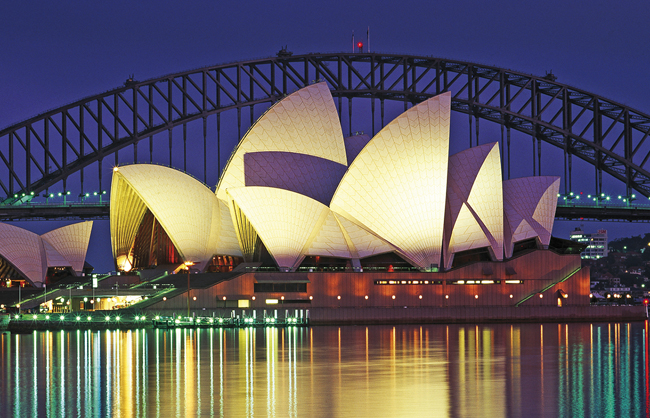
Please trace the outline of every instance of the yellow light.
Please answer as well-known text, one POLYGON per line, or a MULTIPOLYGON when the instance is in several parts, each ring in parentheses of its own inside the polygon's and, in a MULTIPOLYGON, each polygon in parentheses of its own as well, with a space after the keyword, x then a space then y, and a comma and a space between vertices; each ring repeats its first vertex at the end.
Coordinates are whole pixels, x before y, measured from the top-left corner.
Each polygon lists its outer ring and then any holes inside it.
POLYGON ((284 300, 286 298, 283 296, 281 296, 281 300, 284 300))
POLYGON ((168 299, 165 297, 163 297, 163 301, 166 301, 168 299))
POLYGON ((115 172, 119 171, 119 169, 116 165, 113 169, 114 173, 115 172))
POLYGON ((279 303, 278 299, 266 299, 266 304, 277 304, 279 303))
POLYGON ((313 300, 313 296, 309 296, 309 299, 312 300, 313 300))
POLYGON ((224 296, 223 295, 222 300, 226 301, 226 296, 224 296))
POLYGON ((254 297, 253 295, 251 299, 254 301, 256 299, 255 295, 254 297))
POLYGON ((477 298, 479 297, 477 293, 475 296, 475 299, 479 299, 477 298))
POLYGON ((340 294, 338 297, 337 295, 337 299, 340 300, 341 298, 340 294))
POLYGON ((539 295, 540 299, 543 298, 543 294, 541 294, 539 295))
POLYGON ((511 293, 509 296, 512 300, 513 296, 511 293))
POLYGON ((187 266, 191 266, 195 264, 194 262, 190 261, 186 261, 183 263, 187 266))
POLYGON ((484 284, 494 284, 494 280, 482 280, 481 283, 484 284))
POLYGON ((367 301, 369 297, 368 296, 367 294, 365 297, 365 298, 367 301))
POLYGON ((449 299, 449 295, 445 295, 445 299, 449 299))
POLYGON ((397 298, 396 297, 395 295, 392 295, 392 298, 393 300, 397 298))
POLYGON ((197 298, 196 297, 195 295, 193 298, 193 299, 195 302, 197 298))
POLYGON ((419 299, 422 299, 424 297, 421 295, 419 295, 419 299))
POLYGON ((466 282, 463 280, 459 280, 458 279, 457 284, 463 284, 466 282))

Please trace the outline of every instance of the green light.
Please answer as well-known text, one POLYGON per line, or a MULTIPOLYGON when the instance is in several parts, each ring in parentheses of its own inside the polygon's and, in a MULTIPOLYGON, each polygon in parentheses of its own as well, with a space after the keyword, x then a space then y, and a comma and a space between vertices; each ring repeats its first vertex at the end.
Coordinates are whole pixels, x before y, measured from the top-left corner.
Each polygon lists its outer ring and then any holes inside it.
POLYGON ((618 195, 618 199, 621 199, 623 197, 620 195, 618 195))
POLYGON ((89 316, 87 318, 88 321, 91 321, 92 318, 89 316))
POLYGON ((18 196, 18 194, 16 194, 15 193, 14 198, 17 198, 18 196))
POLYGON ((557 197, 560 197, 562 195, 559 193, 557 193, 557 197))
POLYGON ((591 198, 592 198, 592 196, 590 194, 586 197, 591 198))
POLYGON ((29 195, 32 195, 33 197, 34 193, 33 191, 29 193, 31 194, 29 195))
POLYGON ((219 323, 223 323, 223 319, 221 317, 219 320, 219 323))
POLYGON ((99 194, 97 192, 93 192, 93 195, 96 196, 99 194))
POLYGON ((58 196, 61 197, 62 195, 61 191, 60 193, 59 191, 58 196))
POLYGON ((81 318, 78 316, 76 318, 77 321, 80 321, 81 318))
POLYGON ((158 316, 156 316, 155 319, 158 320, 161 318, 158 316))
POLYGON ((146 320, 146 318, 147 317, 143 316, 139 319, 144 320, 146 320))
POLYGON ((91 194, 87 193, 86 192, 85 197, 89 197, 90 195, 91 194))
POLYGON ((15 316, 15 319, 19 319, 19 315, 17 313, 15 316))
POLYGON ((25 193, 22 193, 22 197, 26 196, 25 195, 25 193))
POLYGON ((102 194, 106 194, 107 192, 106 191, 102 191, 102 194))
POLYGON ((110 321, 110 317, 108 316, 106 316, 105 319, 105 321, 110 321))
POLYGON ((48 196, 50 197, 54 197, 54 194, 52 193, 48 196))
POLYGON ((60 317, 60 320, 64 320, 65 318, 64 314, 63 316, 62 314, 60 317))
POLYGON ((37 315, 33 315, 33 319, 37 319, 37 315))
POLYGON ((601 193, 601 197, 604 197, 606 195, 603 193, 601 193))
POLYGON ((610 198, 609 195, 608 197, 607 195, 606 200, 608 200, 609 202, 610 198))
POLYGON ((66 195, 70 195, 70 191, 68 191, 67 190, 66 195))
POLYGON ((119 321, 120 319, 120 318, 118 315, 116 318, 116 321, 119 321))
POLYGON ((575 194, 572 192, 570 192, 569 195, 572 196, 575 194))
POLYGON ((49 320, 50 318, 49 314, 48 316, 47 314, 45 317, 46 320, 49 320))
POLYGON ((633 195, 630 197, 635 198, 636 197, 635 194, 631 194, 633 195))

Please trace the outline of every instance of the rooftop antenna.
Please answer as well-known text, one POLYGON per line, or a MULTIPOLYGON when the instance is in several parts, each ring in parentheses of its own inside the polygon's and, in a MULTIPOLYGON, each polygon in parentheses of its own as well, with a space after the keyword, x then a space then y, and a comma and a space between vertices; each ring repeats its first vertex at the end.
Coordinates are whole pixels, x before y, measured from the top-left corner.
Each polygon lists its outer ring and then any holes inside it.
POLYGON ((369 54, 370 50, 369 35, 369 27, 368 25, 367 32, 367 40, 366 45, 367 51, 369 54))

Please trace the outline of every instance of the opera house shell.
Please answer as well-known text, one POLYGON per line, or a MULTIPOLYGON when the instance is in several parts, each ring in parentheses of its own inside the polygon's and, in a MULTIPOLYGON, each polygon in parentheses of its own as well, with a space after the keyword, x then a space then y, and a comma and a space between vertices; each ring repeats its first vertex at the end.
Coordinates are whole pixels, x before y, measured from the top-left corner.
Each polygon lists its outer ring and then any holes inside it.
POLYGON ((316 83, 291 94, 268 109, 248 131, 230 157, 215 191, 188 175, 168 167, 143 164, 115 167, 113 175, 110 218, 113 255, 119 270, 192 262, 202 271, 230 262, 262 263, 270 258, 279 271, 298 271, 323 259, 348 271, 360 271, 372 260, 395 260, 415 271, 440 271, 453 268, 463 260, 480 258, 498 261, 510 258, 517 242, 534 240, 538 248, 549 247, 559 187, 559 177, 531 177, 503 181, 498 143, 485 144, 449 156, 451 93, 444 93, 417 104, 386 125, 376 136, 358 135, 344 138, 331 93, 325 83, 316 83), (183 191, 171 196, 169 190, 183 191))
POLYGON ((54 273, 51 269, 67 272, 78 276, 83 272, 93 221, 72 224, 56 229, 40 236, 34 233, 12 225, 0 223, 0 277, 6 280, 25 281, 36 287, 40 287, 46 283, 48 273, 54 273))

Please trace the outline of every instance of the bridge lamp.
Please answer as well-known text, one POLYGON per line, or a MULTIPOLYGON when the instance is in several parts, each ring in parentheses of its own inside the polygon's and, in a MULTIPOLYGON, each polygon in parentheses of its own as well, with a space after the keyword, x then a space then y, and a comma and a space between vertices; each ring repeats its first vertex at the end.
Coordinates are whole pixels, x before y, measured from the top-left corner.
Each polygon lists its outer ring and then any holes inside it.
POLYGON ((621 195, 618 195, 618 198, 619 200, 623 198, 622 197, 621 195))
POLYGON ((93 192, 93 196, 97 196, 99 194, 97 192, 93 192))
POLYGON ((62 195, 62 194, 60 191, 58 194, 58 197, 61 197, 62 195))

